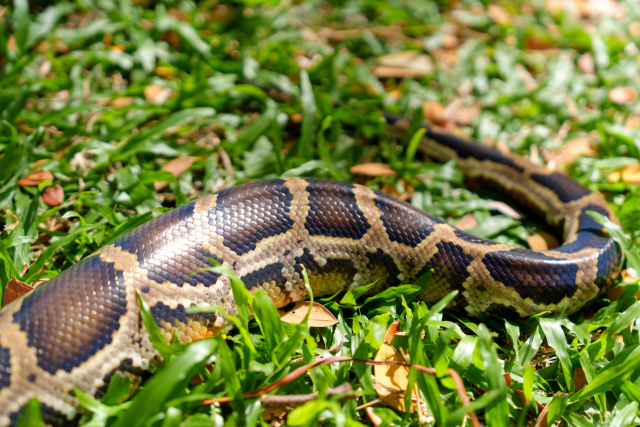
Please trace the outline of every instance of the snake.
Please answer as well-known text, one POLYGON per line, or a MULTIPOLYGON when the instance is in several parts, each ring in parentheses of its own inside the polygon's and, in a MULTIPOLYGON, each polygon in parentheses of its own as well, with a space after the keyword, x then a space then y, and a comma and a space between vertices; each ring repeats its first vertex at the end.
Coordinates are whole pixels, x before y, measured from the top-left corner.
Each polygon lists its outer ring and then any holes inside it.
MULTIPOLYGON (((604 291, 618 273, 623 254, 604 228, 587 213, 591 210, 619 223, 605 198, 559 172, 427 125, 418 147, 427 159, 442 162, 452 161, 468 177, 498 189, 560 231, 564 244, 549 250, 529 250, 477 237, 400 200, 370 187, 331 180, 299 177, 252 182, 228 188, 178 207, 144 223, 0 310, 0 426, 14 426, 30 399, 38 398, 46 424, 59 427, 73 421, 80 411, 74 387, 98 399, 115 373, 137 377, 160 359, 141 320, 138 295, 147 303, 163 337, 170 342, 174 336, 187 343, 206 338, 233 328, 227 318, 212 312, 194 312, 190 307, 218 306, 231 315, 237 314, 229 277, 209 269, 213 260, 231 270, 252 293, 262 288, 278 308, 309 297, 303 278, 304 266, 314 296, 321 297, 373 283, 367 293, 375 295, 390 287, 412 283, 428 271, 434 272, 418 298, 430 304, 458 290, 447 308, 473 317, 482 314, 521 318, 544 312, 571 314, 578 311, 604 291)), ((385 112, 389 135, 400 138, 412 128, 410 120, 385 112)))

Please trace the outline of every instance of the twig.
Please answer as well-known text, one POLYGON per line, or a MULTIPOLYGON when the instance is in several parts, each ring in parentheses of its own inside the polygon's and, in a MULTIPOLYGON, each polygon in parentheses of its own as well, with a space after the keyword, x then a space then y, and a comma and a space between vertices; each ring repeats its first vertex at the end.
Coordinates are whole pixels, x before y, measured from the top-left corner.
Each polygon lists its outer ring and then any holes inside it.
MULTIPOLYGON (((466 389, 462 380, 458 372, 451 368, 447 369, 449 374, 454 381, 456 388, 458 394, 462 402, 463 406, 469 406, 470 402, 466 392, 466 389)), ((473 427, 482 427, 474 411, 471 411, 469 414, 473 427)))
MULTIPOLYGON (((418 365, 408 365, 402 362, 390 361, 376 361, 356 359, 351 357, 339 356, 334 356, 317 360, 307 365, 301 366, 288 374, 280 380, 272 384, 250 392, 244 393, 243 398, 248 398, 260 396, 270 392, 289 383, 298 378, 314 367, 328 364, 346 362, 352 361, 365 364, 370 366, 393 365, 404 366, 418 370, 429 375, 436 375, 435 369, 425 367, 418 365)), ((209 399, 202 401, 201 404, 225 403, 232 400, 228 397, 220 397, 222 398, 209 399)))
MULTIPOLYGON (((312 394, 289 395, 263 395, 259 398, 262 403, 268 406, 288 406, 299 405, 318 398, 318 393, 310 393, 312 394)), ((336 387, 326 391, 327 396, 334 396, 347 393, 352 393, 353 389, 350 383, 346 382, 336 387)))

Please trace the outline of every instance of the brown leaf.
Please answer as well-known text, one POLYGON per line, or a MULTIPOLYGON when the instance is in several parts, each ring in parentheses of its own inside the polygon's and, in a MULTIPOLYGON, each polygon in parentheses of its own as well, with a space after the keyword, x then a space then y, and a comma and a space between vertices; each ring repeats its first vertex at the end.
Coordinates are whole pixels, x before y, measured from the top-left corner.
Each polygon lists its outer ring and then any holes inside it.
POLYGON ((36 170, 20 180, 16 183, 20 186, 36 186, 43 182, 48 181, 53 181, 54 177, 51 172, 42 170, 36 170))
POLYGON ((396 176, 396 172, 387 165, 379 163, 362 163, 364 164, 355 165, 350 168, 350 171, 352 174, 369 176, 373 177, 384 176, 396 176))
POLYGON ((491 19, 496 23, 500 25, 507 25, 511 24, 511 16, 507 13, 505 9, 499 6, 492 4, 488 5, 488 12, 491 19))
POLYGON ((595 61, 593 55, 589 52, 587 52, 578 59, 577 64, 580 70, 585 74, 592 75, 596 73, 595 61))
POLYGON ((11 225, 5 225, 5 230, 14 230, 15 228, 19 223, 20 222, 18 217, 10 210, 9 209, 5 209, 5 210, 11 218, 13 222, 11 225))
POLYGON ((10 303, 33 290, 34 288, 16 278, 11 278, 7 284, 3 295, 2 306, 5 306, 10 303))
POLYGON ((366 407, 366 412, 371 422, 374 426, 378 426, 382 424, 383 420, 378 416, 374 413, 373 409, 371 406, 367 406, 369 407, 366 407))
POLYGON ((574 374, 575 391, 577 392, 578 391, 585 387, 587 383, 586 381, 586 377, 583 369, 579 367, 575 369, 574 374))
POLYGON ((469 213, 469 214, 464 215, 459 221, 454 224, 456 227, 463 231, 474 227, 478 225, 478 223, 473 214, 469 213))
POLYGON ((634 283, 639 280, 639 279, 632 274, 630 270, 626 269, 621 271, 621 277, 624 283, 634 283))
MULTIPOLYGON (((188 170, 196 159, 196 157, 188 156, 190 157, 177 157, 169 161, 161 167, 161 170, 171 173, 174 177, 178 178, 179 177, 188 170)), ((156 191, 160 191, 168 185, 168 182, 160 181, 154 182, 154 187, 156 191)))
POLYGON ((614 301, 618 301, 622 295, 624 291, 625 287, 623 286, 618 286, 614 287, 610 286, 607 290, 607 296, 609 300, 614 301))
POLYGON ((548 233, 543 231, 541 231, 528 237, 527 241, 529 245, 532 250, 547 250, 555 248, 559 246, 559 243, 555 237, 548 233))
POLYGON ((111 101, 111 106, 118 108, 127 106, 133 103, 134 99, 133 97, 121 97, 115 99, 111 101))
POLYGON ((537 36, 531 35, 526 37, 525 42, 525 48, 529 50, 549 50, 557 48, 554 44, 547 40, 537 36))
POLYGON ((438 102, 426 101, 423 104, 423 113, 425 118, 436 125, 446 127, 448 123, 443 119, 442 114, 444 110, 444 106, 438 102))
POLYGON ((572 139, 564 143, 564 145, 559 149, 553 152, 544 155, 546 161, 549 162, 553 161, 557 164, 562 165, 571 165, 581 156, 595 157, 598 153, 597 148, 597 143, 589 137, 582 136, 572 139))
POLYGON ((148 85, 144 90, 145 99, 149 102, 156 104, 163 104, 173 93, 172 89, 162 87, 157 85, 148 85))
MULTIPOLYGON (((404 393, 408 385, 408 379, 409 369, 407 366, 395 365, 379 365, 374 367, 374 376, 379 384, 375 388, 378 395, 384 402, 402 412, 406 412, 404 393), (391 394, 397 391, 402 393, 395 394, 391 394)), ((383 343, 379 349, 375 357, 375 361, 385 361, 404 362, 403 358, 393 346, 383 343)), ((410 409, 412 413, 415 409, 415 403, 412 398, 412 403, 410 409)))
POLYGON ((607 178, 608 181, 614 183, 619 182, 621 178, 623 182, 628 183, 640 183, 640 163, 628 166, 621 171, 617 171, 610 174, 607 178))
POLYGON ((523 219, 523 215, 507 204, 503 202, 497 201, 491 201, 491 207, 501 213, 517 220, 523 219))
POLYGON ((61 204, 64 199, 64 191, 60 185, 56 185, 53 187, 49 187, 44 190, 42 194, 42 198, 45 203, 50 206, 57 206, 61 204))
POLYGON ((400 322, 396 321, 390 325, 385 333, 384 338, 384 343, 389 344, 390 344, 394 337, 396 332, 400 325, 400 322))
POLYGON ((632 113, 628 116, 628 117, 625 123, 625 127, 629 129, 636 129, 640 127, 640 116, 636 114, 632 113))
POLYGON ((414 192, 413 188, 410 186, 407 188, 405 193, 400 194, 397 189, 395 185, 386 184, 382 187, 381 191, 392 196, 400 199, 406 201, 410 199, 414 192))
POLYGON ((418 71, 412 69, 400 67, 380 66, 375 66, 371 68, 371 73, 379 79, 396 78, 400 79, 405 78, 417 79, 421 78, 425 74, 418 71))
POLYGON ((628 27, 629 34, 633 37, 635 38, 639 38, 640 36, 640 21, 635 21, 631 23, 630 23, 628 27))
POLYGON ((371 72, 378 78, 419 78, 433 72, 433 65, 431 59, 428 55, 422 54, 416 50, 408 50, 406 51, 396 52, 376 58, 377 65, 372 68, 371 72))
POLYGON ((457 98, 445 107, 441 114, 442 120, 462 126, 470 126, 480 114, 482 110, 479 104, 467 105, 461 98, 457 98))
POLYGON ((535 427, 548 427, 547 420, 549 404, 548 403, 540 413, 538 417, 534 426, 535 427))
POLYGON ((297 302, 292 310, 282 315, 281 316, 281 320, 291 324, 300 324, 311 308, 308 321, 310 327, 326 327, 334 325, 339 322, 331 312, 323 306, 317 303, 314 303, 312 308, 310 301, 303 301, 301 302, 297 302))
POLYGON ((505 382, 507 387, 511 386, 513 382, 512 379, 511 375, 508 373, 504 373, 503 376, 505 380, 505 382))
POLYGON ((617 87, 610 90, 609 94, 609 98, 615 103, 623 105, 632 103, 636 96, 636 92, 634 88, 628 87, 617 87))

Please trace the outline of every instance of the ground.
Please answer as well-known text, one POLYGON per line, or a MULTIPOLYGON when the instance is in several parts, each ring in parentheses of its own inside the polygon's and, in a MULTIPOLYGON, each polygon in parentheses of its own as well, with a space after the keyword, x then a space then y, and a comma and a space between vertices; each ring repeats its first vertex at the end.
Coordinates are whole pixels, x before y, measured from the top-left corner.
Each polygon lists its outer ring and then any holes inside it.
POLYGON ((640 304, 636 300, 640 262, 640 110, 638 106, 640 26, 640 6, 632 0, 460 1, 219 1, 79 0, 74 3, 18 0, 0 7, 0 206, 4 230, 0 238, 0 281, 4 302, 46 280, 140 224, 175 206, 245 181, 284 176, 324 177, 363 183, 408 200, 416 206, 478 236, 518 246, 542 249, 558 244, 553 230, 511 208, 504 197, 466 181, 452 166, 430 164, 384 132, 380 108, 412 118, 418 117, 506 152, 513 152, 565 173, 608 198, 622 225, 609 230, 628 253, 616 287, 576 315, 513 321, 490 317, 468 319, 411 301, 398 302, 398 293, 379 299, 320 300, 341 322, 332 327, 284 326, 264 301, 253 302, 261 323, 242 321, 237 334, 184 347, 157 342, 169 362, 131 401, 117 406, 129 383, 115 383, 103 403, 83 399, 89 425, 199 425, 394 425, 483 423, 492 426, 521 425, 618 426, 637 425, 640 396, 640 304), (435 372, 413 370, 396 391, 417 390, 418 410, 406 416, 402 399, 380 401, 373 391, 390 371, 348 361, 315 367, 305 375, 284 376, 324 355, 403 360, 396 347, 416 365, 435 368, 435 372), (271 383, 284 399, 272 404, 247 394, 271 383), (289 93, 290 103, 277 103, 249 82, 289 93), (402 322, 392 347, 384 343, 383 335, 392 321, 402 322), (318 392, 321 396, 299 406, 292 395, 318 392), (347 382, 347 399, 324 392, 347 382), (190 378, 197 372, 203 380, 187 389, 181 378, 190 378), (212 404, 212 398, 232 401, 212 404))

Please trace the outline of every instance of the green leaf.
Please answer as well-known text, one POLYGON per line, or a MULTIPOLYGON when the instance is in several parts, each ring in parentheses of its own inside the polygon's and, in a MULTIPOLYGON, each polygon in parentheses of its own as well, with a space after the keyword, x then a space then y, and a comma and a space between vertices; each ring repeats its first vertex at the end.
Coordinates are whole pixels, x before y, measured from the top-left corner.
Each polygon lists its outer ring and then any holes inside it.
POLYGON ((111 229, 105 237, 101 244, 103 247, 108 245, 130 231, 143 224, 153 218, 153 212, 150 211, 143 214, 137 215, 111 229))
MULTIPOLYGON (((479 329, 479 346, 482 359, 486 369, 486 378, 489 385, 489 390, 497 390, 501 396, 506 396, 506 387, 500 363, 489 332, 484 324, 480 324, 479 329)), ((486 413, 487 425, 496 426, 506 426, 508 422, 508 405, 506 399, 502 398, 498 398, 487 406, 486 413)))
POLYGON ((31 283, 45 263, 50 260, 58 249, 64 247, 75 240, 79 236, 85 233, 103 225, 107 222, 106 219, 97 223, 79 227, 74 231, 67 234, 64 238, 52 242, 47 249, 42 252, 36 261, 32 264, 27 272, 20 280, 28 284, 31 283))
POLYGON ((216 341, 212 339, 204 339, 188 346, 183 354, 179 355, 146 383, 144 389, 140 390, 133 399, 130 407, 113 423, 112 427, 139 427, 145 424, 148 419, 161 410, 165 402, 185 393, 187 385, 196 373, 208 360, 216 348, 216 341))
POLYGON ((248 125, 239 136, 232 148, 235 153, 238 154, 245 152, 260 136, 264 135, 269 128, 273 125, 278 111, 274 108, 268 108, 263 114, 248 125))
POLYGON ((172 355, 181 350, 182 350, 182 346, 177 343, 173 345, 166 342, 160 331, 147 303, 142 297, 140 293, 137 293, 137 298, 140 309, 141 317, 149 336, 151 343, 165 361, 168 361, 172 355))
POLYGON ((368 285, 358 287, 349 289, 345 294, 341 300, 340 303, 344 305, 357 305, 356 301, 377 283, 377 279, 376 281, 368 285))
POLYGON ((638 272, 640 272, 640 247, 633 244, 628 236, 624 232, 620 226, 614 223, 607 217, 595 211, 587 211, 587 214, 597 222, 605 227, 613 240, 621 246, 625 253, 629 266, 638 272))
POLYGON ((560 361, 564 375, 564 379, 570 392, 574 390, 574 386, 572 374, 573 371, 571 362, 567 348, 568 347, 564 333, 560 325, 557 320, 550 318, 539 318, 539 323, 546 337, 548 342, 554 349, 560 361))
POLYGON ((533 391, 534 383, 535 367, 527 364, 524 368, 523 385, 523 391, 527 402, 533 402, 533 391))
POLYGON ((41 406, 37 399, 33 398, 27 404, 21 414, 16 427, 44 427, 44 423, 42 414, 41 410, 41 406))
POLYGON ((603 369, 598 374, 592 381, 579 391, 572 396, 570 403, 574 403, 580 400, 589 398, 598 393, 606 392, 614 386, 624 382, 634 371, 640 367, 640 346, 636 344, 622 351, 603 369))
POLYGON ((313 139, 316 125, 315 122, 315 115, 317 111, 316 103, 308 73, 305 69, 300 72, 301 97, 302 113, 302 133, 299 142, 299 155, 302 162, 312 159, 313 143, 313 139))
POLYGON ((615 410, 612 418, 611 418, 609 422, 609 427, 625 427, 629 426, 634 425, 633 421, 636 415, 638 408, 638 401, 633 401, 623 408, 615 410))
POLYGON ((542 329, 539 325, 533 333, 527 340, 520 349, 520 357, 516 359, 516 363, 523 367, 527 365, 532 361, 541 345, 543 340, 542 329))
POLYGON ((568 396, 569 395, 563 394, 554 396, 548 408, 547 421, 547 425, 552 425, 558 419, 563 416, 567 408, 568 396))
POLYGON ((259 289, 255 295, 256 300, 253 306, 255 317, 261 329, 269 354, 273 354, 274 349, 283 341, 285 335, 283 326, 276 308, 272 301, 263 289, 259 289))
POLYGON ((218 356, 215 369, 219 370, 221 375, 224 380, 224 386, 231 401, 231 405, 233 409, 240 417, 239 422, 242 426, 244 423, 244 417, 245 407, 242 388, 236 368, 235 359, 233 354, 229 349, 226 341, 222 339, 221 335, 216 335, 216 339, 218 347, 218 356))
POLYGON ((148 127, 138 134, 129 139, 115 154, 111 161, 128 157, 128 152, 139 144, 146 141, 163 135, 168 129, 180 126, 191 120, 203 117, 210 117, 216 114, 215 110, 211 108, 194 108, 190 109, 185 109, 174 113, 158 123, 148 127))
POLYGON ((404 167, 405 171, 409 169, 414 159, 420 144, 426 132, 427 128, 419 127, 413 135, 407 147, 405 156, 404 167))

